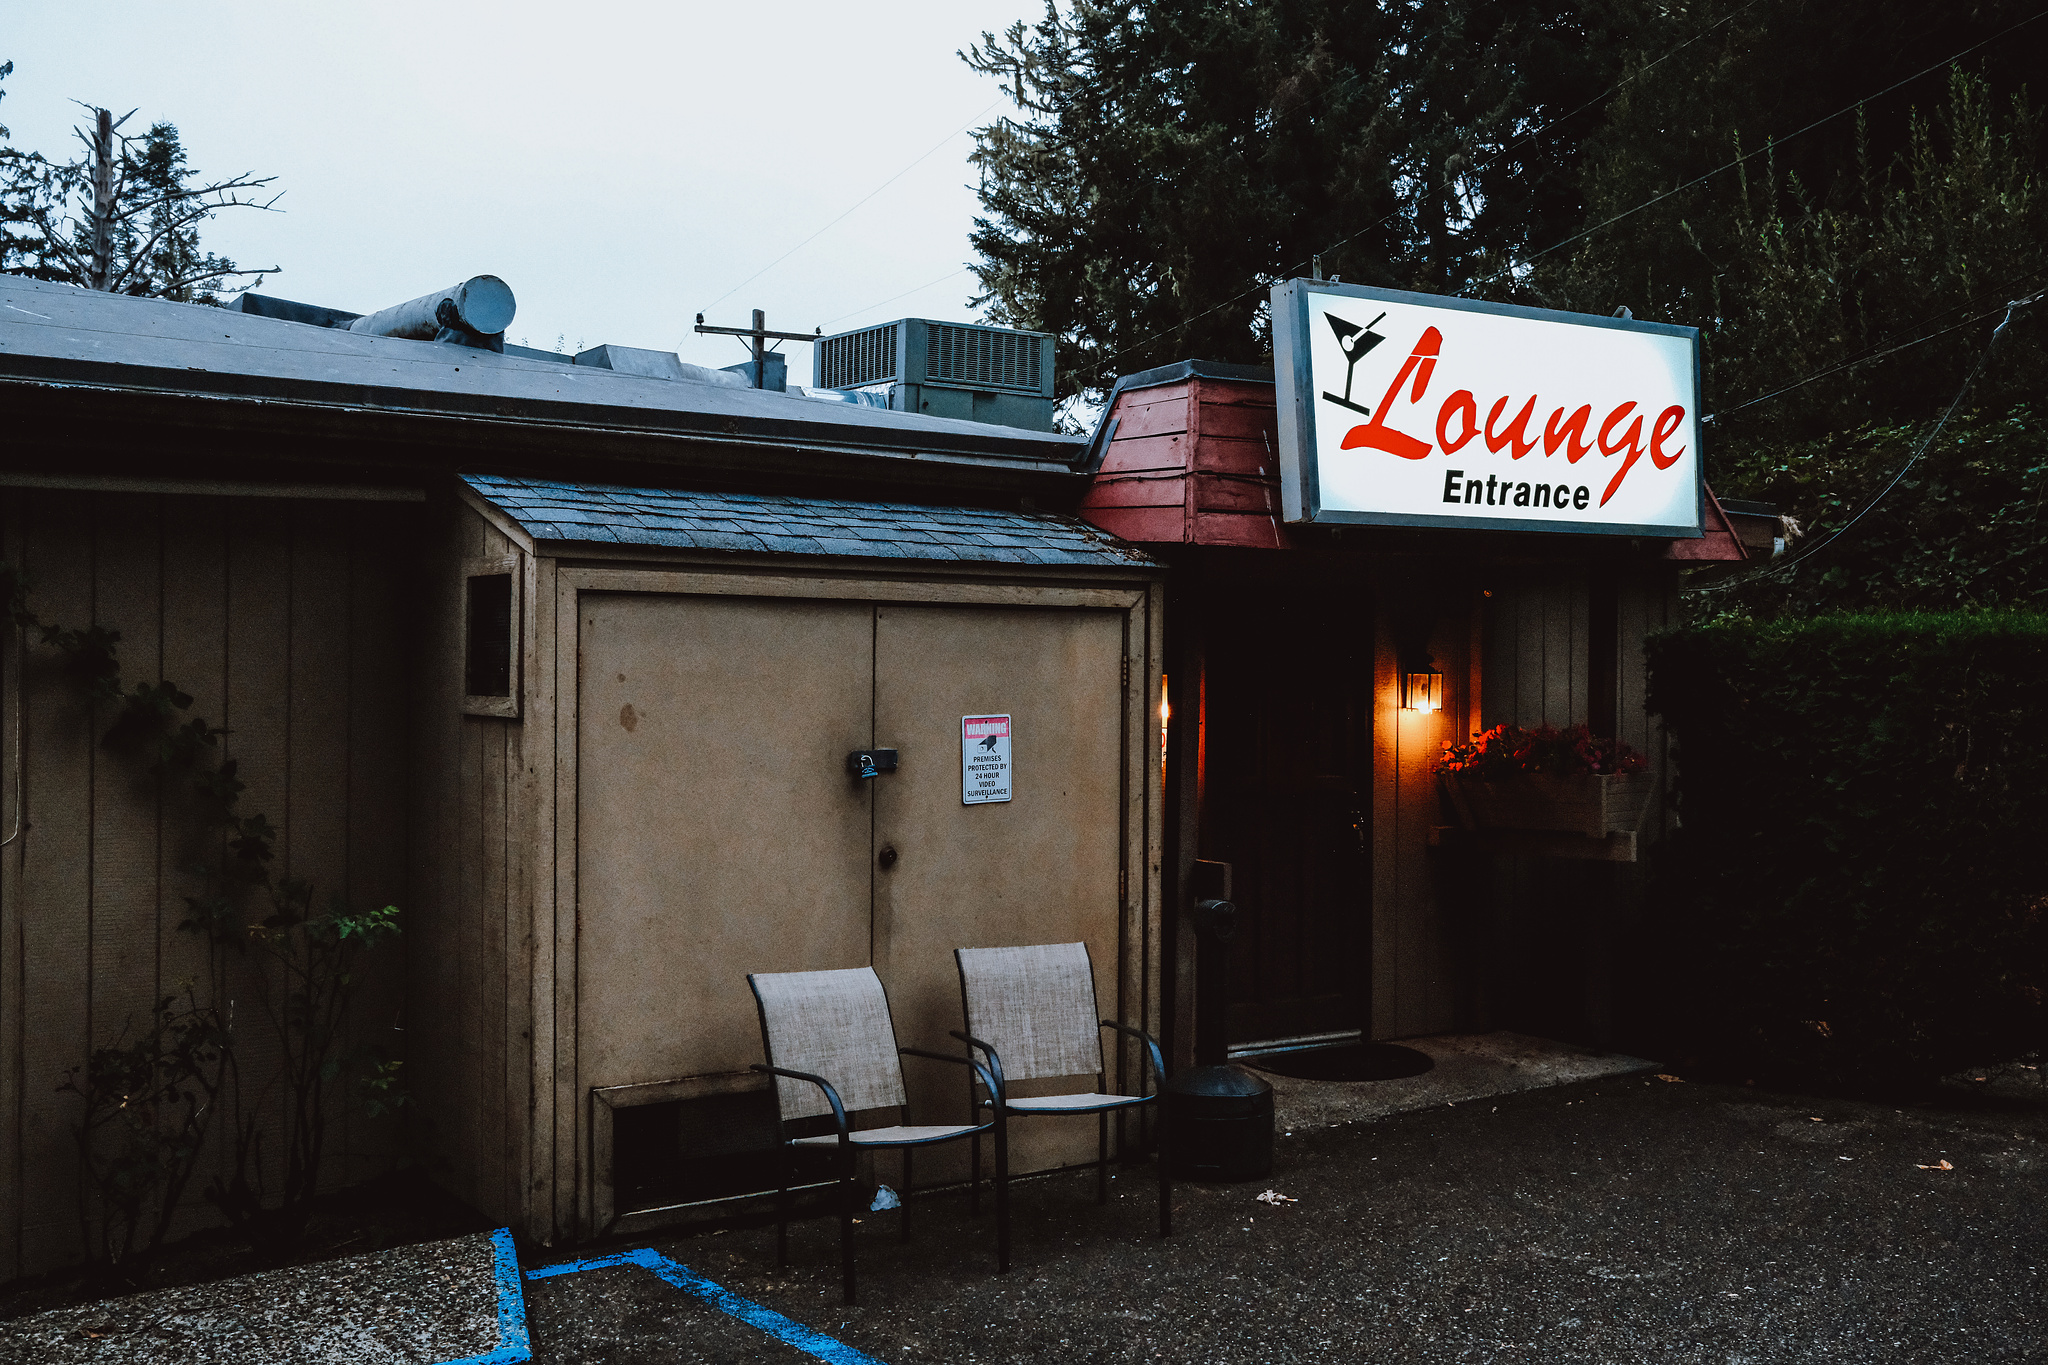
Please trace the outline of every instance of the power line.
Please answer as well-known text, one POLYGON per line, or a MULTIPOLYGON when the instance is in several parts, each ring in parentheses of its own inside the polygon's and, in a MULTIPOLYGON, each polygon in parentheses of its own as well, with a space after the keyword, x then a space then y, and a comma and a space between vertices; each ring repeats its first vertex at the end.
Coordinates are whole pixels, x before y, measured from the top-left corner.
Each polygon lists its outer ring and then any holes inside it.
MULTIPOLYGON (((1719 409, 1700 418, 1704 424, 1771 400, 1811 383, 1879 360, 1945 335, 2000 312, 2011 305, 2002 305, 1970 316, 1948 326, 1887 347, 1885 338, 1871 344, 1885 349, 1870 351, 1813 373, 1782 387, 1728 408, 1719 409)), ((1985 299, 2013 292, 2009 284, 2001 288, 1978 293, 1922 319, 1921 324, 1933 322, 1985 299)), ((2043 275, 2041 269, 2019 277, 2022 288, 2031 286, 2043 275)))
MULTIPOLYGON (((2048 15, 2046 8, 1976 43, 1806 125, 1781 138, 1768 140, 1760 147, 1531 254, 1511 265, 1461 286, 1460 294, 1515 272, 1532 261, 1608 227, 1810 131, 1958 60, 2048 15)), ((1170 335, 1245 298, 1263 286, 1259 281, 1204 311, 1109 354, 1104 360, 1111 361, 1160 337, 1170 335)), ((1396 214, 1391 215, 1324 250, 1334 250, 1385 223, 1396 214)), ((1491 165, 1519 143, 1496 155, 1485 164, 1491 165)), ((1705 35, 1708 29, 1681 44, 1681 48, 1705 35)), ((1297 263, 1292 273, 1298 274, 1306 263, 1297 263)), ((1718 22, 1725 22, 1744 11, 1738 11, 1718 22)), ((1557 119, 1540 132, 1556 125, 1557 119)))
POLYGON ((874 198, 906 174, 970 128, 1001 102, 1003 97, 999 96, 974 117, 902 168, 855 203, 802 241, 715 299, 702 310, 707 312, 800 251, 874 198))
MULTIPOLYGON (((1609 98, 1645 75, 1662 63, 1754 7, 1762 0, 1750 0, 1745 5, 1698 32, 1614 84, 1601 94, 1570 111, 1521 136, 1472 169, 1469 174, 1481 173, 1555 128, 1609 98)), ((1265 280, 1255 280, 1251 286, 1197 315, 1132 343, 1105 357, 1105 361, 1111 361, 1156 339, 1182 329, 1266 287, 1265 280)), ((1312 258, 1332 253, 1386 224, 1407 210, 1398 207, 1373 223, 1313 253, 1312 258)), ((1297 275, 1311 263, 1302 260, 1288 273, 1297 275)), ((1449 189, 1455 177, 1447 175, 1439 189, 1449 189)))
POLYGON ((1888 483, 1843 525, 1816 544, 1779 565, 1768 567, 1759 573, 1703 586, 1700 591, 1716 591, 1782 574, 1819 554, 1837 541, 1881 503, 1932 445, 1977 380, 2016 311, 2039 301, 2045 294, 2037 294, 2008 302, 2003 309, 2004 318, 1995 329, 1973 367, 1942 416, 1888 483))
POLYGON ((960 275, 967 274, 971 268, 963 266, 918 286, 880 301, 856 309, 829 320, 824 325, 829 326, 848 318, 854 317, 918 293, 960 275))
POLYGON ((1460 289, 1461 293, 1512 273, 1541 257, 1612 225, 1777 147, 1943 67, 1950 65, 1980 48, 2048 15, 2047 8, 1940 61, 1934 63, 1872 94, 1853 101, 1834 112, 1813 121, 1782 138, 1767 141, 1761 146, 1688 181, 1535 252, 1491 275, 1469 282, 1460 289))

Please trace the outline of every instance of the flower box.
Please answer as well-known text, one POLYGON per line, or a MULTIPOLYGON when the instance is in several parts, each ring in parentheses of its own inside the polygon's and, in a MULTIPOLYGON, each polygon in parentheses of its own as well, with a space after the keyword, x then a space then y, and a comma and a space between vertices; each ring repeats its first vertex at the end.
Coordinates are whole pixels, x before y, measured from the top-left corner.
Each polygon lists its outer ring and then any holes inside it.
POLYGON ((1454 802, 1470 825, 1477 828, 1572 833, 1596 838, 1637 832, 1653 791, 1653 775, 1647 772, 1601 774, 1513 773, 1485 780, 1449 772, 1443 775, 1454 802))

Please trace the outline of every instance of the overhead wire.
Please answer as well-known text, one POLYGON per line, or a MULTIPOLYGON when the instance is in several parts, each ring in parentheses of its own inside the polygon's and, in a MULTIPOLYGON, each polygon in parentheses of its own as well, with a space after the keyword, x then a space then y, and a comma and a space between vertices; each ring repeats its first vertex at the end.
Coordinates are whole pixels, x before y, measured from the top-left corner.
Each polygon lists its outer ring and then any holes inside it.
POLYGON ((1843 524, 1824 539, 1780 564, 1773 564, 1756 573, 1700 587, 1699 591, 1721 591, 1742 584, 1750 584, 1783 574, 1818 555, 1834 544, 1881 503, 1931 447, 1975 384, 2017 311, 2040 301, 2048 292, 2043 291, 2008 302, 2003 309, 2004 317, 1987 341, 1976 362, 1941 417, 1884 487, 1843 524))
POLYGON ((1719 409, 1702 417, 1702 423, 1708 423, 1771 400, 1823 379, 1852 370, 1954 332, 2000 312, 2001 307, 1994 307, 1965 318, 1948 326, 1829 367, 1806 376, 1789 384, 1728 408, 1719 409))
POLYGON ((923 153, 809 236, 716 298, 701 311, 707 312, 802 250, 877 196, 910 171, 965 132, 1003 101, 1000 95, 979 113, 923 153))
POLYGON ((880 301, 852 310, 827 321, 822 325, 831 326, 841 321, 890 304, 933 287, 957 276, 969 273, 971 267, 963 266, 913 288, 880 301))
MULTIPOLYGON (((1756 6, 1761 0, 1750 0, 1610 86, 1605 92, 1519 137, 1473 168, 1468 174, 1483 172, 1572 118, 1613 96, 1670 58, 1756 6)), ((1249 287, 1202 312, 1132 343, 1105 357, 1109 361, 1184 328, 1268 286, 1265 280, 1255 280, 1249 287)), ((1396 208, 1371 224, 1318 250, 1313 256, 1329 255, 1400 216, 1406 209, 1396 208)), ((1301 261, 1285 274, 1296 275, 1310 266, 1311 261, 1301 261)), ((1455 177, 1447 175, 1439 190, 1449 189, 1455 177)))
POLYGON ((1780 138, 1768 140, 1760 146, 1685 182, 1524 257, 1518 262, 1486 276, 1469 282, 1460 289, 1461 293, 1509 275, 1533 261, 1591 235, 1772 150, 1954 62, 2048 15, 2048 9, 2044 9, 1948 57, 1933 63, 1869 95, 1860 98, 1780 138))
MULTIPOLYGON (((1461 294, 1514 273, 1531 262, 1604 229, 1836 119, 1952 63, 2048 15, 2047 7, 2004 29, 1830 113, 1711 170, 1528 255, 1502 269, 1468 282, 1458 290, 1461 294)), ((1255 281, 1252 285, 1204 311, 1110 353, 1104 360, 1112 361, 1155 340, 1181 330, 1266 287, 1264 281, 1255 281)), ((1387 222, 1402 210, 1397 211, 1330 247, 1324 248, 1324 252, 1332 251, 1387 222)), ((1521 143, 1516 143, 1489 159, 1481 168, 1494 164, 1521 143)), ((1711 27, 1681 44, 1681 48, 1712 31, 1711 27)), ((1297 263, 1292 273, 1298 274, 1307 263, 1297 263)), ((1544 127, 1554 127, 1559 119, 1544 127)), ((1736 16, 1731 14, 1718 23, 1736 16)))

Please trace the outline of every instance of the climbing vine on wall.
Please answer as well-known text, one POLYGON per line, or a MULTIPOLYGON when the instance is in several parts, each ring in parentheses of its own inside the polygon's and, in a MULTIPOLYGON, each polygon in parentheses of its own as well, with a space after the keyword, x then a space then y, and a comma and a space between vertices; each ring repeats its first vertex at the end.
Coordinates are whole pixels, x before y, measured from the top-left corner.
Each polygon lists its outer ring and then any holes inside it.
POLYGON ((81 1113, 74 1128, 81 1159, 80 1215, 90 1257, 104 1270, 132 1274, 161 1246, 199 1165, 216 1118, 226 1115, 229 1162, 204 1186, 205 1197, 254 1244, 282 1250, 301 1238, 324 1170, 331 1120, 349 1102, 374 1115, 404 1102, 397 1060, 349 1047, 348 1012, 360 981, 361 957, 400 933, 397 906, 354 912, 339 896, 320 901, 309 881, 276 875, 272 865, 279 831, 263 813, 242 810, 245 785, 220 742, 227 731, 190 712, 194 699, 169 679, 124 686, 118 655, 119 633, 100 625, 74 629, 40 620, 29 606, 29 584, 15 566, 0 561, 0 596, 24 651, 32 643, 53 656, 78 701, 111 716, 100 747, 137 764, 156 781, 182 787, 201 859, 188 870, 194 886, 179 930, 200 936, 209 947, 207 981, 184 982, 155 1002, 145 1025, 132 1021, 114 1044, 96 1049, 58 1088, 78 1097, 81 1113), (231 971, 245 993, 239 1013, 228 985, 231 971), (275 1059, 259 1074, 242 1059, 257 1055, 275 1059), (272 1045, 259 1049, 242 1046, 259 1029, 272 1045))

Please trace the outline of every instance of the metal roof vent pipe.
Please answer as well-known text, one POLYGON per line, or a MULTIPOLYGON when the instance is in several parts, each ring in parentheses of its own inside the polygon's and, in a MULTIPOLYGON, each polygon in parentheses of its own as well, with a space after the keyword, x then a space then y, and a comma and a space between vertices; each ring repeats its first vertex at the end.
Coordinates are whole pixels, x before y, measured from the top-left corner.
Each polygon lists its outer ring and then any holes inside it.
POLYGON ((513 292, 503 280, 493 275, 483 275, 350 321, 346 330, 372 335, 447 342, 502 353, 504 346, 504 332, 514 316, 516 306, 513 292))
POLYGON ((1196 936, 1197 1065, 1176 1073, 1163 1085, 1162 1152, 1176 1177, 1200 1181, 1241 1181, 1262 1179, 1270 1173, 1273 1159, 1275 1115, 1272 1085, 1252 1072, 1224 1061, 1228 945, 1236 935, 1238 911, 1230 901, 1204 898, 1190 907, 1185 920, 1196 936))

